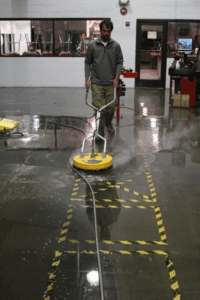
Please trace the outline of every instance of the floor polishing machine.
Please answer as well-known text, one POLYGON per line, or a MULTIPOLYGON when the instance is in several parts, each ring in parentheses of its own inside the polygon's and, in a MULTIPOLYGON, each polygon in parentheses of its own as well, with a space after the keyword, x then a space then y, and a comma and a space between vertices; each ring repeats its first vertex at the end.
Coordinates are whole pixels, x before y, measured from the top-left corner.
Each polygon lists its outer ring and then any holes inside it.
POLYGON ((86 104, 96 110, 96 128, 94 132, 91 136, 87 137, 83 140, 81 152, 81 154, 74 157, 73 164, 74 167, 78 169, 86 170, 91 171, 99 171, 111 169, 113 165, 112 158, 110 155, 106 154, 106 149, 107 143, 106 139, 99 134, 99 128, 100 118, 101 112, 115 101, 115 96, 114 94, 114 99, 109 103, 99 109, 92 105, 92 104, 88 103, 87 99, 89 90, 89 88, 86 88, 86 96, 85 100, 86 104), (95 153, 94 148, 94 141, 97 136, 101 139, 103 140, 104 144, 103 149, 103 153, 95 153), (91 139, 89 138, 93 138, 92 147, 92 152, 90 153, 85 153, 84 150, 86 140, 91 139))
POLYGON ((11 131, 16 127, 19 125, 19 121, 7 119, 5 118, 0 118, 0 137, 7 137, 10 131, 11 131))

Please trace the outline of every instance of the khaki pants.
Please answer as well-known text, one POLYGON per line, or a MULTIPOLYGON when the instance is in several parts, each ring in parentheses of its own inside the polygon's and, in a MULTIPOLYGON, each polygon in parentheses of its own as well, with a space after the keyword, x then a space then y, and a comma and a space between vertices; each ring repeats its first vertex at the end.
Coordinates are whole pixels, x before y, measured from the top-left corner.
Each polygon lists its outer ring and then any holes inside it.
MULTIPOLYGON (((92 104, 99 109, 110 102, 114 99, 114 86, 112 85, 107 85, 91 84, 92 96, 92 104)), ((110 114, 115 112, 117 101, 117 96, 115 100, 110 106, 107 107, 105 111, 110 114)))

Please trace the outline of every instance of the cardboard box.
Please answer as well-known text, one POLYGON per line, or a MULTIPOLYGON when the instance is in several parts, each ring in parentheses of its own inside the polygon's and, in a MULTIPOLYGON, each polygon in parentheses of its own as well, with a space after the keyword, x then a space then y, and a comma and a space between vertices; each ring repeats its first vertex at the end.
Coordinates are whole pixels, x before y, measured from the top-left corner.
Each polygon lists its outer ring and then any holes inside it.
POLYGON ((183 95, 179 94, 174 94, 173 97, 173 107, 180 107, 181 105, 181 96, 183 95))
POLYGON ((186 94, 183 94, 182 96, 181 103, 181 107, 184 107, 189 108, 190 104, 190 95, 186 94))

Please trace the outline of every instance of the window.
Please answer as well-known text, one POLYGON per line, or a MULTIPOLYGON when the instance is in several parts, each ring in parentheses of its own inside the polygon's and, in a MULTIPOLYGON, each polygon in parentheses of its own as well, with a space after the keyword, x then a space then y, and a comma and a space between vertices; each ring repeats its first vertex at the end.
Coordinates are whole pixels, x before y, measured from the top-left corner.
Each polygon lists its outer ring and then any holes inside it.
POLYGON ((7 57, 12 56, 33 56, 37 57, 42 56, 42 57, 47 56, 84 57, 87 50, 88 44, 91 40, 98 38, 100 35, 100 30, 99 25, 102 20, 75 20, 72 19, 68 20, 1 20, 0 23, 1 41, 0 54, 7 57))

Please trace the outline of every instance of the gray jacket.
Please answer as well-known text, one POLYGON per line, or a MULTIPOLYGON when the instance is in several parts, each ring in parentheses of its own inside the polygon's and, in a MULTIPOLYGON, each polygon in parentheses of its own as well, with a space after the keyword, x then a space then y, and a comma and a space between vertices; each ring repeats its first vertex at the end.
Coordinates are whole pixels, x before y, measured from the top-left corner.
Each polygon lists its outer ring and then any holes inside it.
POLYGON ((89 43, 85 58, 85 76, 90 76, 91 83, 93 83, 105 85, 109 85, 113 84, 113 81, 116 75, 116 74, 120 74, 123 66, 123 56, 120 45, 115 41, 111 38, 106 46, 104 46, 99 38, 89 43))

